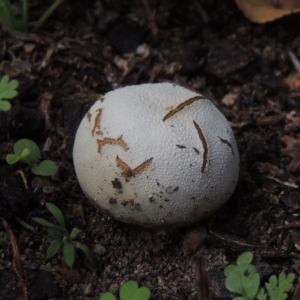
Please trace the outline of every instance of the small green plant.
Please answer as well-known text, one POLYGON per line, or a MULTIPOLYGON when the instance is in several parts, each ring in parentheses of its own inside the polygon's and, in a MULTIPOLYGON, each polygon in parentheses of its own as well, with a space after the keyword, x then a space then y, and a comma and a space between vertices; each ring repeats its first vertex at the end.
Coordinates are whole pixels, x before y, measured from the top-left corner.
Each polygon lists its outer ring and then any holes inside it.
MULTIPOLYGON (((29 5, 28 0, 22 0, 22 9, 21 18, 18 17, 18 13, 15 6, 11 4, 10 0, 0 0, 0 18, 7 28, 18 31, 24 32, 28 32, 28 19, 29 5)), ((37 22, 33 30, 33 31, 37 31, 40 27, 45 21, 55 10, 62 2, 64 0, 56 0, 46 11, 37 22)))
POLYGON ((58 224, 54 224, 42 218, 33 218, 34 221, 43 226, 46 227, 49 232, 50 236, 50 241, 51 243, 46 252, 46 260, 54 256, 59 250, 62 247, 63 258, 66 264, 70 267, 72 267, 75 259, 75 253, 76 249, 80 249, 86 256, 90 264, 94 265, 94 258, 92 253, 90 249, 85 245, 74 240, 79 238, 82 231, 77 228, 73 228, 70 235, 65 227, 65 222, 64 217, 61 211, 58 207, 51 203, 47 202, 46 206, 49 211, 55 218, 58 224))
POLYGON ((40 150, 36 143, 28 139, 21 139, 15 143, 14 148, 14 154, 8 154, 6 157, 6 161, 11 165, 12 165, 18 162, 22 162, 29 165, 32 171, 35 175, 46 176, 51 176, 55 175, 58 169, 57 165, 53 161, 49 160, 44 160, 38 164, 38 160, 40 155, 40 150))
MULTIPOLYGON (((0 83, 0 111, 6 111, 10 110, 11 106, 10 102, 6 100, 8 100, 12 99, 18 95, 17 88, 19 84, 17 80, 9 80, 9 76, 7 75, 6 75, 2 77, 0 83)), ((1 4, 1 0, 0 2, 1 4)))
POLYGON ((254 255, 250 252, 245 252, 239 256, 237 260, 237 264, 228 265, 224 271, 225 277, 226 275, 225 285, 228 290, 235 293, 240 294, 240 296, 234 298, 233 300, 250 300, 254 299, 263 300, 283 300, 287 299, 287 294, 292 288, 295 275, 291 273, 287 275, 283 272, 281 272, 278 278, 274 275, 269 278, 269 282, 265 283, 266 290, 264 287, 260 287, 260 277, 254 265, 251 264, 254 255))
MULTIPOLYGON (((137 282, 135 281, 128 281, 122 285, 119 291, 119 294, 120 300, 148 300, 150 297, 150 291, 147 287, 143 287, 139 288, 137 282)), ((113 294, 109 292, 105 292, 99 299, 100 300, 117 300, 113 294)))

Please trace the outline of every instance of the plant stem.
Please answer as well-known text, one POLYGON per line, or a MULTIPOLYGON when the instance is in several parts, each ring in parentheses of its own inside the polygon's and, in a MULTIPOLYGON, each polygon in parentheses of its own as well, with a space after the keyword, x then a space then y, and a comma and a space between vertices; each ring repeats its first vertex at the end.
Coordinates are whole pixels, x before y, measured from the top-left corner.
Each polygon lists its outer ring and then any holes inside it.
POLYGON ((54 11, 62 2, 64 0, 56 0, 48 9, 42 16, 38 21, 33 30, 33 31, 37 31, 40 27, 45 21, 54 11))
POLYGON ((25 28, 26 26, 26 32, 28 29, 28 6, 29 8, 28 4, 28 0, 23 0, 23 21, 25 28))

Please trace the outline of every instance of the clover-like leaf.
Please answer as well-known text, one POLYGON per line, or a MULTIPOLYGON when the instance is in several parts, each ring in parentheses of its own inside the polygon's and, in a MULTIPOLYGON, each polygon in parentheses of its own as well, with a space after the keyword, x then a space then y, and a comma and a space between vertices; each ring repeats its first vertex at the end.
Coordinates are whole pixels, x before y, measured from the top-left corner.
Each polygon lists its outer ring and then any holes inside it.
POLYGON ((113 294, 109 292, 107 292, 103 294, 99 299, 100 300, 117 300, 113 294))
POLYGON ((244 291, 246 295, 249 299, 254 299, 259 289, 260 283, 260 277, 258 273, 255 273, 248 276, 245 275, 241 277, 242 281, 242 286, 244 291))
POLYGON ((253 254, 251 252, 247 251, 238 256, 237 261, 237 265, 247 264, 251 264, 253 258, 253 254))
POLYGON ((10 110, 11 109, 11 105, 9 101, 4 100, 0 100, 0 111, 5 111, 5 112, 10 110))
POLYGON ((149 299, 151 294, 149 289, 146 287, 142 287, 140 288, 139 288, 134 296, 133 300, 147 300, 149 299))
POLYGON ((12 99, 18 95, 18 93, 16 90, 19 84, 17 80, 13 80, 9 81, 9 76, 5 75, 6 76, 3 76, 0 82, 0 100, 7 99, 12 99))
POLYGON ((21 156, 14 154, 9 154, 7 155, 6 156, 6 160, 8 164, 12 165, 18 162, 21 158, 21 156))
POLYGON ((134 281, 128 281, 122 285, 119 292, 119 297, 120 295, 121 300, 132 300, 138 289, 138 283, 134 281))
POLYGON ((243 296, 246 296, 245 287, 248 289, 250 286, 250 289, 255 287, 256 291, 257 292, 259 285, 259 283, 257 287, 257 278, 252 279, 252 278, 256 272, 256 268, 253 265, 249 264, 246 264, 242 265, 233 265, 236 267, 228 269, 227 268, 226 275, 225 286, 229 291, 237 293, 243 296))
POLYGON ((15 154, 21 156, 21 158, 20 160, 25 163, 31 165, 37 162, 38 158, 39 158, 40 152, 39 148, 36 143, 31 140, 27 139, 22 139, 18 141, 17 141, 14 146, 14 150, 15 154), (26 155, 24 155, 24 149, 28 149, 27 150, 29 153, 26 155), (23 158, 22 156, 23 153, 23 158))
POLYGON ((64 260, 69 267, 71 268, 73 265, 75 258, 75 248, 73 244, 69 242, 65 242, 63 246, 63 256, 64 260))
POLYGON ((58 169, 56 163, 50 160, 44 160, 38 165, 33 166, 31 169, 31 170, 35 175, 44 176, 51 176, 55 175, 58 169))
POLYGON ((236 265, 230 264, 232 265, 228 265, 224 270, 224 275, 227 277, 230 273, 235 272, 233 271, 239 267, 236 265))
POLYGON ((274 275, 270 277, 269 282, 270 283, 266 283, 266 288, 269 296, 271 300, 283 300, 287 299, 287 292, 289 292, 292 288, 293 287, 292 282, 294 281, 295 275, 291 273, 286 276, 284 272, 280 273, 279 278, 278 278, 274 275))
POLYGON ((122 285, 120 289, 119 293, 121 300, 148 300, 150 297, 150 291, 148 288, 144 287, 139 288, 137 282, 133 281, 128 281, 122 285))
POLYGON ((256 296, 257 299, 260 300, 267 300, 267 294, 266 296, 265 290, 264 288, 260 288, 256 296))

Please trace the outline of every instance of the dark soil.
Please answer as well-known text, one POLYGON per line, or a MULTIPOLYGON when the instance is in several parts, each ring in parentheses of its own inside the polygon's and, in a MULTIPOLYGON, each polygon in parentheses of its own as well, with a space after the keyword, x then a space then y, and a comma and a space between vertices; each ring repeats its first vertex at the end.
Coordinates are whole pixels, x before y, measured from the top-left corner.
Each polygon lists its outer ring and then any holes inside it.
MULTIPOLYGON (((6 244, 0 246, 0 300, 23 299, 25 294, 30 299, 98 299, 103 292, 110 291, 117 295, 120 284, 131 279, 151 289, 151 299, 196 300, 198 296, 194 273, 194 258, 197 252, 196 269, 206 273, 211 291, 211 299, 232 299, 233 295, 225 290, 223 271, 225 266, 235 261, 238 254, 248 250, 255 254, 254 262, 263 280, 282 271, 295 273, 298 279, 300 263, 300 234, 299 230, 300 194, 299 183, 300 163, 299 147, 300 123, 300 103, 299 76, 292 62, 290 54, 300 57, 300 21, 299 13, 265 25, 250 23, 238 9, 233 1, 199 0, 208 17, 208 21, 203 19, 194 1, 148 0, 151 12, 155 12, 154 23, 150 21, 141 0, 64 1, 38 33, 23 34, 0 29, 0 76, 7 74, 19 80, 19 95, 12 102, 12 109, 7 113, 0 112, 0 214, 6 221, 12 233, 6 244), (83 115, 100 95, 119 87, 134 84, 164 81, 173 82, 204 94, 225 114, 234 129, 241 157, 240 179, 235 193, 224 207, 210 218, 189 228, 170 231, 149 230, 117 222, 94 206, 83 195, 75 175, 72 160, 72 148, 75 132, 83 115), (63 211, 68 229, 78 227, 84 231, 81 241, 93 250, 96 260, 96 265, 91 267, 80 252, 73 268, 69 269, 63 261, 61 253, 45 262, 45 255, 49 242, 48 233, 33 221, 34 216, 54 221, 45 207, 45 202, 53 202, 63 211), (41 147, 43 159, 53 159, 59 166, 59 172, 52 178, 37 178, 23 165, 7 166, 5 155, 11 153, 14 143, 21 138, 31 138, 41 147), (13 255, 11 235, 15 237, 20 256, 13 255), (139 45, 144 45, 139 53, 135 52, 139 45), (21 265, 24 273, 19 272, 21 265)), ((51 1, 32 1, 30 20, 36 20, 51 1)), ((0 235, 7 234, 1 222, 0 235)))

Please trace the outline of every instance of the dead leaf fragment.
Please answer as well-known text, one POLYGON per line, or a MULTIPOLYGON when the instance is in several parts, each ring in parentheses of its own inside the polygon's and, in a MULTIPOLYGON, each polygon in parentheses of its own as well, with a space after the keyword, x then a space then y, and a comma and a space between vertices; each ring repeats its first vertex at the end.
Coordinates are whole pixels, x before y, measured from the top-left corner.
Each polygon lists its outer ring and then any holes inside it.
POLYGON ((300 74, 298 72, 294 72, 290 74, 289 74, 287 78, 285 80, 286 84, 289 86, 290 90, 295 90, 300 88, 300 74))
POLYGON ((290 14, 295 13, 300 11, 300 0, 235 0, 238 6, 243 12, 247 18, 254 22, 260 23, 264 23, 269 22, 290 14))
POLYGON ((292 159, 288 166, 287 167, 287 171, 292 174, 299 174, 300 172, 300 138, 295 139, 295 138, 288 136, 284 136, 282 139, 282 141, 286 144, 286 148, 283 151, 283 153, 289 155, 292 159))
POLYGON ((230 93, 226 94, 222 99, 221 102, 222 105, 229 107, 233 106, 235 104, 238 97, 238 94, 234 93, 230 93))

